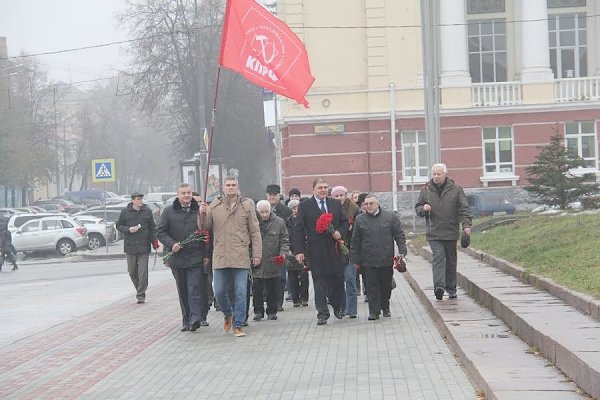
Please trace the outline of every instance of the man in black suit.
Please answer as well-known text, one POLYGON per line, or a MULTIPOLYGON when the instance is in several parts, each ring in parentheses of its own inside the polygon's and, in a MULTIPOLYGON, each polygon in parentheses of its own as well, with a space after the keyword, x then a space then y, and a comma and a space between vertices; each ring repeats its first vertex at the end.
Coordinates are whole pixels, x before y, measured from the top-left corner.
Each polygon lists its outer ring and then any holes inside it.
POLYGON ((344 214, 340 202, 327 197, 328 187, 327 183, 323 178, 318 178, 313 181, 313 197, 300 203, 293 236, 296 258, 299 263, 305 263, 310 268, 314 284, 315 300, 315 305, 318 312, 318 320, 317 325, 325 325, 330 315, 327 303, 327 295, 330 295, 330 303, 334 310, 334 314, 338 319, 342 319, 342 308, 345 294, 343 285, 344 279, 343 275, 345 260, 336 247, 336 241, 346 234, 348 227, 348 219, 344 214), (327 233, 318 233, 315 228, 317 219, 324 213, 329 213, 333 215, 332 224, 335 230, 333 234, 327 233))

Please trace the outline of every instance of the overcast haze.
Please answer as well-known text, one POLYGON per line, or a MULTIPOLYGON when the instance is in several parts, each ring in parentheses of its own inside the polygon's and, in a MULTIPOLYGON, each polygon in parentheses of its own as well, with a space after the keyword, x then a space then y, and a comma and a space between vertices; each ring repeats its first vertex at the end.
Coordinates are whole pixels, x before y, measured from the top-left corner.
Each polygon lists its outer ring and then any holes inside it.
MULTIPOLYGON (((115 14, 127 8, 126 0, 0 0, 0 35, 7 38, 9 56, 16 56, 23 52, 33 54, 102 44, 127 39, 127 34, 124 30, 117 28, 115 14)), ((119 50, 122 46, 114 45, 93 49, 81 50, 39 57, 41 64, 48 73, 51 80, 59 80, 67 82, 74 82, 115 75, 115 68, 123 68, 126 62, 119 50)))

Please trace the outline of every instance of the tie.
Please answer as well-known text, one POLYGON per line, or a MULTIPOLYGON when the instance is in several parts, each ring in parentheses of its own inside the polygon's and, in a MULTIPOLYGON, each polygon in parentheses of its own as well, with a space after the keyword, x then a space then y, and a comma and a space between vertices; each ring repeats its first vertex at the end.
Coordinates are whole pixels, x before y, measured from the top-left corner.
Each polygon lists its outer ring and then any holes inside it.
POLYGON ((320 209, 322 213, 326 213, 325 205, 324 200, 325 199, 321 199, 320 202, 320 209))

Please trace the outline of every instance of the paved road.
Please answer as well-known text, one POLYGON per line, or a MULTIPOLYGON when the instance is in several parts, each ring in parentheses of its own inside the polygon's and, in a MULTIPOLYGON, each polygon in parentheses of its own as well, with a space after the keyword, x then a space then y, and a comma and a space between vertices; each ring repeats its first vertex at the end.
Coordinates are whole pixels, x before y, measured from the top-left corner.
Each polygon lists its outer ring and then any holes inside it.
MULTIPOLYGON (((21 263, 18 272, 13 272, 5 265, 0 275, 0 319, 2 327, 0 331, 0 347, 39 333, 47 329, 70 321, 78 317, 111 304, 124 298, 134 298, 134 292, 128 277, 124 260, 100 261, 87 262, 74 258, 59 258, 55 261, 40 258, 37 262, 21 263)), ((150 288, 172 278, 169 270, 158 263, 156 269, 150 272, 150 288)))
POLYGON ((0 277, 0 319, 2 323, 0 341, 0 398, 20 399, 43 398, 120 399, 228 399, 233 398, 258 399, 475 399, 475 391, 416 296, 401 276, 396 274, 398 287, 392 294, 392 318, 368 322, 366 304, 359 298, 359 319, 332 319, 327 326, 317 327, 314 306, 294 308, 287 304, 278 321, 251 322, 246 338, 236 338, 221 331, 222 314, 212 311, 208 314, 211 326, 194 333, 178 331, 180 319, 174 283, 168 270, 160 266, 151 275, 147 304, 136 305, 122 259, 108 262, 67 262, 33 265, 16 272, 1 272, 0 277))

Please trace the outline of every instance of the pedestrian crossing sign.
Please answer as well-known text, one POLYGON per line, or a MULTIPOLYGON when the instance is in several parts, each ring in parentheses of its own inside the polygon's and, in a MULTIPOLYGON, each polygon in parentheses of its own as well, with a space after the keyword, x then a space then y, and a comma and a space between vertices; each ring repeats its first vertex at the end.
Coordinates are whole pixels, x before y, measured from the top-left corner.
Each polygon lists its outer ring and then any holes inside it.
POLYGON ((115 165, 114 159, 97 159, 92 161, 92 182, 115 182, 115 165))

